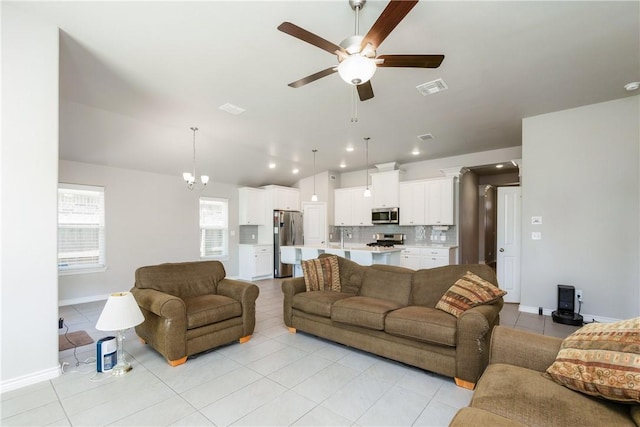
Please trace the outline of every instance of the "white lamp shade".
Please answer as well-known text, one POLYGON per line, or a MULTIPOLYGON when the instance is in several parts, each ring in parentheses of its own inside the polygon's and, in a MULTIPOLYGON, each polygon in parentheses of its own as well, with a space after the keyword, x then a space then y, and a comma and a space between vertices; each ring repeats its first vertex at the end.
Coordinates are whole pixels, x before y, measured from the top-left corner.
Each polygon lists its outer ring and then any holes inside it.
POLYGON ((209 176, 205 175, 202 175, 201 177, 201 181, 203 185, 206 185, 209 181, 209 176))
POLYGON ((364 197, 370 197, 372 196, 371 191, 369 188, 366 188, 364 191, 364 197))
POLYGON ((372 59, 356 54, 352 54, 338 65, 338 72, 342 79, 346 82, 353 85, 357 85, 365 83, 371 79, 376 70, 376 64, 372 59))
POLYGON ((191 182, 195 179, 194 178, 192 174, 188 172, 184 172, 183 175, 183 179, 187 182, 191 182))
POLYGON ((129 292, 118 292, 110 295, 96 324, 96 329, 103 331, 113 331, 124 330, 136 326, 144 321, 144 317, 133 295, 129 292))
POLYGON ((312 203, 313 202, 317 202, 318 200, 318 196, 314 193, 311 198, 312 203))

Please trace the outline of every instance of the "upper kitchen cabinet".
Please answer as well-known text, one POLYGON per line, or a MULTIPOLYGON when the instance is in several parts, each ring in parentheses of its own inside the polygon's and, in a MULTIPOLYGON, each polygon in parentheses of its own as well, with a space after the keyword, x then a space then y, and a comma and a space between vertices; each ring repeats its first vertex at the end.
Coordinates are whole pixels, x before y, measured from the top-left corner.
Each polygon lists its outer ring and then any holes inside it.
POLYGON ((298 189, 273 185, 263 186, 267 193, 267 204, 272 208, 268 210, 281 210, 300 211, 300 194, 298 189))
POLYGON ((426 225, 454 225, 454 187, 453 178, 442 178, 440 179, 434 179, 426 181, 426 225))
POLYGON ((266 191, 262 189, 251 188, 247 187, 239 188, 239 225, 265 225, 265 199, 266 191))
POLYGON ((409 181, 399 183, 399 206, 400 210, 399 221, 399 225, 403 226, 426 225, 426 181, 409 181))
POLYGON ((398 170, 392 170, 390 171, 380 172, 371 175, 372 181, 372 187, 373 203, 372 208, 380 208, 399 207, 399 194, 400 175, 402 171, 398 170))
POLYGON ((350 188, 336 189, 334 192, 334 218, 335 226, 372 226, 371 220, 372 197, 364 197, 364 187, 352 187, 350 188))

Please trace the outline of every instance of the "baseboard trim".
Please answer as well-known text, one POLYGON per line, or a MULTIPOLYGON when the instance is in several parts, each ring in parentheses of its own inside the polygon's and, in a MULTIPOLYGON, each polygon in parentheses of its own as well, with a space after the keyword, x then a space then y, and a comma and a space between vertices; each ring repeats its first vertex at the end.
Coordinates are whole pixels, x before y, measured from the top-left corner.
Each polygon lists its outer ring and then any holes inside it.
MULTIPOLYGON (((605 317, 589 314, 581 314, 583 317, 585 323, 597 322, 604 323, 610 323, 622 320, 623 319, 605 317)), ((519 311, 521 312, 533 314, 538 314, 538 307, 534 307, 519 305, 519 311)), ((549 309, 543 308, 543 314, 547 316, 551 316, 552 312, 556 309, 549 309)))
POLYGON ((100 301, 106 301, 109 297, 110 294, 106 294, 102 295, 97 295, 85 297, 68 299, 64 300, 59 300, 58 305, 59 307, 71 305, 91 302, 100 301))
POLYGON ((2 381, 0 384, 0 393, 3 393, 15 390, 31 385, 56 378, 60 375, 60 370, 58 366, 39 371, 23 376, 2 381))

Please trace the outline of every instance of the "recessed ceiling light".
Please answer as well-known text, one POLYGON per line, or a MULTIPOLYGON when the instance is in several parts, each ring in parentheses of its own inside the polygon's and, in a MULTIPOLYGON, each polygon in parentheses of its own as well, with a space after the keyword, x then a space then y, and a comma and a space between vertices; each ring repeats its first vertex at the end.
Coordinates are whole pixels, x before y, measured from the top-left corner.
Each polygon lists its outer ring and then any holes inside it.
POLYGON ((415 149, 410 153, 413 155, 419 155, 420 153, 421 152, 417 149, 415 149))
POLYGON ((342 168, 346 168, 346 164, 344 162, 340 164, 339 167, 342 168))
POLYGON ((502 164, 498 164, 497 163, 496 168, 502 168, 505 166, 502 164))
POLYGON ((298 168, 294 168, 292 171, 293 174, 297 174, 299 173, 299 169, 298 168))
POLYGON ((276 165, 275 163, 271 163, 267 166, 271 169, 273 169, 277 166, 276 165))
POLYGON ((352 146, 348 146, 346 149, 346 151, 351 152, 355 151, 354 150, 354 147, 352 146))
POLYGON ((630 91, 638 90, 640 87, 640 82, 633 82, 626 84, 624 87, 627 91, 632 92, 630 91))

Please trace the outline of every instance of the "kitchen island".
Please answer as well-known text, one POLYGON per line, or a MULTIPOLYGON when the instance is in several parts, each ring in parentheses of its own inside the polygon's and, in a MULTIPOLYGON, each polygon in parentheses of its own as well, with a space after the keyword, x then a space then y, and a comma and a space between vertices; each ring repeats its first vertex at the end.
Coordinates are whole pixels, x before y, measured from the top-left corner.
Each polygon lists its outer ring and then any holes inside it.
POLYGON ((401 248, 387 247, 371 247, 364 245, 345 245, 342 247, 339 245, 330 245, 312 246, 307 245, 303 246, 281 246, 281 259, 283 263, 298 265, 304 260, 315 258, 320 254, 325 253, 335 254, 354 261, 362 265, 383 264, 401 266, 401 248))

